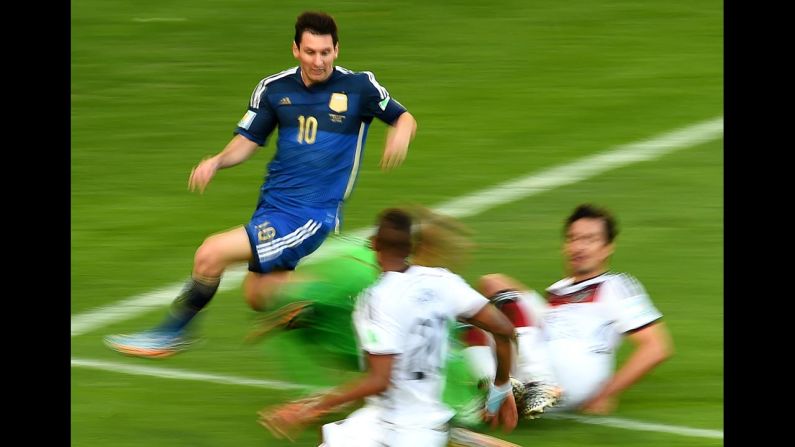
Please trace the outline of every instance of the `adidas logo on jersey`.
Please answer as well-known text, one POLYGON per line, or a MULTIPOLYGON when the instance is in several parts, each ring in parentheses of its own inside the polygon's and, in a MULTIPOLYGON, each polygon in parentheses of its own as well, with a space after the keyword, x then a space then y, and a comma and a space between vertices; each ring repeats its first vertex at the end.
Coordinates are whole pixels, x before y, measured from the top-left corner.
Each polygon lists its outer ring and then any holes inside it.
POLYGON ((284 97, 279 101, 279 105, 291 105, 291 101, 290 101, 289 97, 284 97))

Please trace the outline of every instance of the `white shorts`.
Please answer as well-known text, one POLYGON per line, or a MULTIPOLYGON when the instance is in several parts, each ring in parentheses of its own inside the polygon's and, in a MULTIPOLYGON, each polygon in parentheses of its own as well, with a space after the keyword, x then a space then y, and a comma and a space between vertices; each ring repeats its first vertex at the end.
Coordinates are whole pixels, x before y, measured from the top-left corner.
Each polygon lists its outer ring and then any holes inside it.
POLYGON ((563 388, 562 401, 553 409, 558 410, 573 410, 580 406, 595 395, 606 383, 612 375, 614 359, 612 354, 589 352, 578 343, 569 343, 565 341, 554 341, 547 344, 547 351, 558 385, 563 388))
POLYGON ((323 441, 319 447, 427 447, 445 447, 448 441, 449 431, 445 429, 435 429, 412 427, 402 427, 382 421, 379 417, 380 409, 366 406, 351 414, 344 420, 323 425, 322 430, 323 441))

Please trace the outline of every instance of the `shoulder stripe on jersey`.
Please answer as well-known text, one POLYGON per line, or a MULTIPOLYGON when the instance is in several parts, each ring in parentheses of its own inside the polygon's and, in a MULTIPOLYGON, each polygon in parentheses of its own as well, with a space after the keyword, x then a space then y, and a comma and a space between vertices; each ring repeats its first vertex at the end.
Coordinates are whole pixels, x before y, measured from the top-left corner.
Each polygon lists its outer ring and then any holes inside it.
POLYGON ((262 94, 264 93, 268 84, 276 80, 295 73, 297 66, 269 76, 262 79, 256 87, 253 92, 251 96, 250 105, 253 108, 258 108, 260 103, 262 94))
MULTIPOLYGON (((383 99, 387 98, 389 95, 388 91, 377 82, 373 73, 369 71, 364 71, 360 72, 367 75, 370 82, 376 88, 380 95, 380 98, 383 99)), ((346 68, 339 66, 335 66, 339 71, 345 74, 355 74, 356 72, 346 68)))
POLYGON ((633 291, 636 295, 645 294, 645 290, 642 285, 636 278, 631 275, 628 274, 626 275, 632 285, 632 289, 633 291))
POLYGON ((640 283, 633 277, 625 273, 620 273, 617 277, 618 282, 624 290, 625 297, 631 297, 645 294, 645 291, 640 283))
POLYGON ((624 298, 632 296, 631 291, 630 291, 626 280, 623 274, 617 274, 612 276, 614 285, 619 298, 624 298))
POLYGON ((380 98, 383 99, 387 98, 389 95, 385 88, 384 88, 377 82, 373 73, 368 71, 364 71, 363 73, 367 75, 370 81, 377 90, 378 90, 380 94, 380 98))

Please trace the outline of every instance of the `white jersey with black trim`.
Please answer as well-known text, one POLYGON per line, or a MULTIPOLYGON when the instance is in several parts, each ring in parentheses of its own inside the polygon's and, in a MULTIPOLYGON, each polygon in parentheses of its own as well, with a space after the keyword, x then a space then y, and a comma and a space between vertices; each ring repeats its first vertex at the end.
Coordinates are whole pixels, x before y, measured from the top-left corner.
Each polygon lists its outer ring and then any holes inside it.
POLYGON ((629 274, 608 272, 590 279, 575 284, 571 278, 561 280, 547 288, 549 308, 543 317, 547 341, 562 339, 575 340, 587 345, 594 352, 613 352, 624 333, 644 326, 662 317, 661 313, 655 308, 641 283, 629 274))
POLYGON ((624 334, 658 320, 662 315, 654 306, 643 287, 635 278, 628 274, 609 272, 575 284, 571 278, 561 279, 547 289, 548 306, 543 315, 541 326, 547 352, 559 385, 564 388, 564 400, 560 408, 565 409, 579 406, 593 396, 610 378, 615 367, 615 352, 624 334))
POLYGON ((472 288, 459 276, 443 268, 412 266, 403 272, 385 272, 374 285, 362 292, 357 301, 353 316, 360 348, 367 353, 378 355, 395 354, 390 386, 382 394, 367 398, 367 405, 380 407, 383 421, 406 427, 436 427, 447 422, 455 413, 441 401, 445 377, 445 368, 448 345, 448 327, 458 317, 470 318, 487 304, 488 300, 472 288))

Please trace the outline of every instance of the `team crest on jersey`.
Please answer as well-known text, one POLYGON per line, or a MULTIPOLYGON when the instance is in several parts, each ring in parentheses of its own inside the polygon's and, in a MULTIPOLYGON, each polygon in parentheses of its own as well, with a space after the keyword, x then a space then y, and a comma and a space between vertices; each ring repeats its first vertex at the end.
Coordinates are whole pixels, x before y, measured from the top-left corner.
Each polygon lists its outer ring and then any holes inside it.
POLYGON ((342 113, 347 111, 348 99, 346 94, 342 93, 332 93, 329 103, 329 108, 334 111, 338 113, 342 113))

